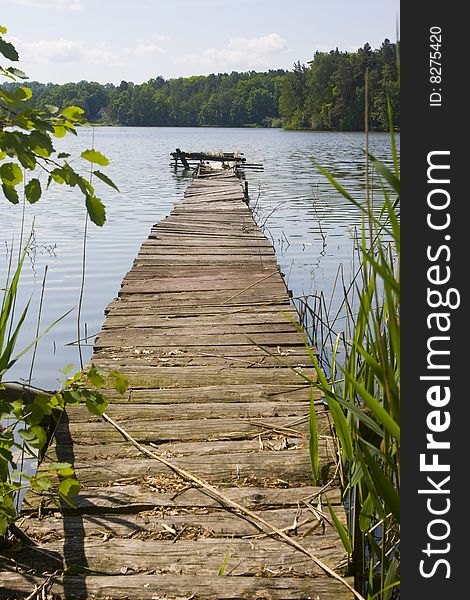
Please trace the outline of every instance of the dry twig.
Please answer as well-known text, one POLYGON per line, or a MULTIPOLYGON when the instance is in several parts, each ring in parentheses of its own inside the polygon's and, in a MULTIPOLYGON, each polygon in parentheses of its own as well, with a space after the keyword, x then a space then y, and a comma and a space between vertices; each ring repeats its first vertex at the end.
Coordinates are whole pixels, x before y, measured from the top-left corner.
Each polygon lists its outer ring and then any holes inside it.
POLYGON ((105 413, 102 416, 104 420, 113 426, 125 439, 131 443, 145 455, 160 462, 168 467, 181 477, 195 483, 204 491, 213 498, 222 504, 230 507, 250 518, 261 529, 268 529, 267 533, 275 534, 288 544, 309 557, 315 564, 327 574, 333 578, 339 581, 349 589, 358 600, 365 600, 363 596, 352 587, 349 582, 338 574, 309 550, 290 537, 284 532, 268 522, 263 518, 227 496, 207 482, 186 470, 180 468, 153 452, 144 447, 105 413))

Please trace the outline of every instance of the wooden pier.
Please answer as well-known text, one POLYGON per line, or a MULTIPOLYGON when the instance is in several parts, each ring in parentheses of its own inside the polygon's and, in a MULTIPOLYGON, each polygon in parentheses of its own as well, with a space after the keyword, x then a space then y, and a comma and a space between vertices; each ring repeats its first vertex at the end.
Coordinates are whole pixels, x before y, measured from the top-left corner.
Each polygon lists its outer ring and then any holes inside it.
POLYGON ((123 284, 118 297, 108 306, 106 320, 94 346, 93 362, 105 368, 118 368, 129 377, 130 388, 123 396, 111 391, 107 414, 145 448, 218 489, 223 496, 247 510, 238 510, 143 452, 126 440, 110 423, 89 414, 84 407, 72 408, 61 422, 48 453, 49 459, 72 462, 82 486, 75 510, 27 497, 21 528, 38 544, 11 555, 21 567, 0 573, 2 598, 25 598, 39 585, 37 598, 196 599, 292 599, 339 600, 354 598, 344 583, 325 573, 319 561, 344 577, 347 558, 330 516, 325 497, 342 513, 340 491, 335 478, 335 455, 328 414, 316 391, 303 376, 316 377, 301 335, 285 315, 297 319, 272 246, 254 222, 238 177, 231 171, 213 171, 202 168, 170 215, 152 228, 123 284), (322 485, 313 486, 309 456, 309 409, 312 393, 316 403, 322 485))

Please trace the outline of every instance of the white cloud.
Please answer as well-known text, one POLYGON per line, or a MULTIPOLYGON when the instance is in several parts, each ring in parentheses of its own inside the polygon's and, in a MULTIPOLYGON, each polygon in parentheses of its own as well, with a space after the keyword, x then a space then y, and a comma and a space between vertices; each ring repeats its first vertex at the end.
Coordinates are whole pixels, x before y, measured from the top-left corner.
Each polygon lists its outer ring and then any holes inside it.
POLYGON ((260 67, 269 65, 269 59, 272 55, 277 54, 287 49, 287 41, 277 33, 271 33, 257 38, 236 38, 230 39, 226 47, 221 49, 211 48, 205 49, 200 57, 194 57, 198 60, 202 59, 204 63, 215 65, 234 65, 250 67, 260 67))
POLYGON ((121 64, 113 52, 103 44, 95 47, 91 47, 82 40, 72 40, 62 38, 54 40, 40 40, 32 42, 27 42, 17 39, 13 40, 15 45, 20 52, 21 60, 30 63, 77 63, 100 64, 110 65, 121 64))
POLYGON ((132 49, 133 54, 139 57, 157 55, 161 54, 165 51, 154 42, 150 41, 142 40, 138 40, 136 47, 132 49))
POLYGON ((18 4, 29 6, 33 7, 75 11, 83 10, 83 6, 80 0, 13 0, 18 4))

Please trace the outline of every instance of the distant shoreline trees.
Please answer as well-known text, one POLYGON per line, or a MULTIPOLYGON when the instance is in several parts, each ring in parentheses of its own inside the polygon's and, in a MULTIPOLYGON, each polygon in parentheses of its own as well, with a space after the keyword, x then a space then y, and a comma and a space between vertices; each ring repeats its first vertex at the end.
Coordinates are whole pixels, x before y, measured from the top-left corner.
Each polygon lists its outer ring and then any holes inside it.
POLYGON ((317 52, 307 65, 296 63, 292 71, 272 70, 265 72, 235 72, 176 78, 167 80, 159 76, 141 84, 123 81, 118 85, 84 81, 64 84, 29 82, 28 86, 33 90, 33 106, 43 109, 49 104, 61 109, 72 104, 84 108, 86 120, 97 124, 130 126, 233 127, 249 126, 331 131, 351 130, 355 131, 364 129, 364 85, 366 68, 369 74, 369 102, 370 128, 374 130, 388 130, 387 97, 390 98, 396 127, 399 128, 399 84, 397 70, 397 46, 386 39, 379 49, 372 50, 368 43, 355 52, 342 52, 337 49, 329 52, 317 52))

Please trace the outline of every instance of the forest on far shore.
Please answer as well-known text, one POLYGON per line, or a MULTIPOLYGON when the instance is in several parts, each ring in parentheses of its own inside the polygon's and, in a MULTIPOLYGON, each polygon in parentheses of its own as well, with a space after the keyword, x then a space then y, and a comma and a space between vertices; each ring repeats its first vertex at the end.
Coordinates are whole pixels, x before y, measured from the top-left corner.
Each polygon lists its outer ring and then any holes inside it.
MULTIPOLYGON (((329 52, 316 52, 307 65, 296 63, 291 71, 279 70, 222 73, 164 80, 160 75, 141 84, 123 81, 118 85, 84 81, 63 84, 27 82, 33 93, 32 105, 46 111, 48 106, 64 107, 74 105, 83 108, 88 121, 98 124, 136 126, 222 126, 229 127, 252 126, 334 131, 355 131, 364 129, 365 76, 368 71, 370 129, 388 130, 387 96, 390 99, 395 127, 399 128, 400 117, 399 98, 399 80, 397 64, 398 46, 386 39, 378 49, 372 49, 368 43, 355 52, 333 50, 329 52)), ((3 84, 7 88, 19 84, 3 84)))

